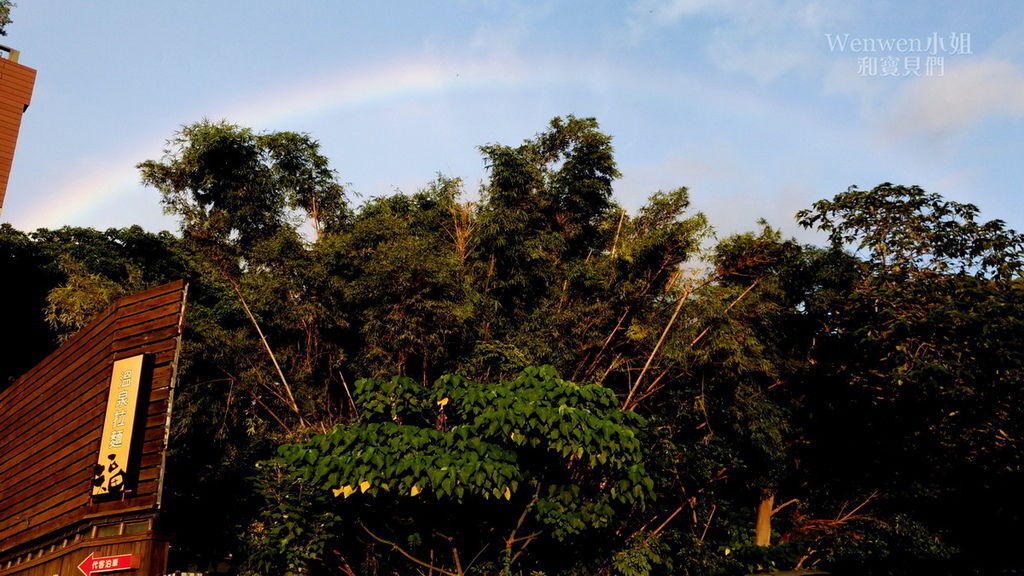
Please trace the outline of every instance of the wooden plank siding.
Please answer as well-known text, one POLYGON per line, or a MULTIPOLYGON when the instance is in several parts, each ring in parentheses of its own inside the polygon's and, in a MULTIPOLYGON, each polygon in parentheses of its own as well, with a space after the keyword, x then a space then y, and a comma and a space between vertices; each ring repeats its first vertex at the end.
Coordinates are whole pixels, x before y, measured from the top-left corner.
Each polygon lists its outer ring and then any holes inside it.
POLYGON ((12 165, 23 113, 30 103, 36 76, 35 70, 0 57, 0 211, 2 208, 12 165))
POLYGON ((24 560, 24 550, 36 547, 77 526, 109 520, 127 512, 153 516, 159 508, 168 421, 185 305, 186 285, 180 280, 121 299, 0 394, 0 574, 6 574, 4 562, 15 556, 24 560), (113 361, 145 353, 147 359, 143 385, 145 407, 136 423, 138 445, 127 487, 132 491, 117 501, 94 500, 91 496, 91 479, 100 447, 113 361))
POLYGON ((142 575, 155 575, 162 574, 165 565, 169 542, 167 536, 149 531, 137 534, 119 535, 99 541, 81 537, 68 539, 55 544, 52 549, 31 558, 22 557, 17 560, 0 564, 1 575, 34 576, 73 575, 80 574, 77 566, 91 554, 95 557, 99 557, 131 554, 139 558, 139 568, 128 573, 142 575))

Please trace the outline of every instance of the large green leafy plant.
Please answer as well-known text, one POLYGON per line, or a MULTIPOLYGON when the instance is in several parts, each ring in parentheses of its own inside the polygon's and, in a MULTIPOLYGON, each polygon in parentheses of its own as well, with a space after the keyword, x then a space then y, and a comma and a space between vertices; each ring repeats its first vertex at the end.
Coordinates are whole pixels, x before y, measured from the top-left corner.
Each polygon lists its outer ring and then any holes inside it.
POLYGON ((267 463, 261 489, 268 502, 257 528, 251 573, 352 573, 352 566, 368 559, 366 551, 383 547, 372 561, 390 564, 381 573, 419 565, 443 574, 511 574, 530 566, 529 550, 562 546, 566 560, 579 553, 571 544, 576 536, 613 529, 620 514, 643 507, 652 496, 653 483, 644 467, 641 438, 645 420, 633 412, 621 411, 612 392, 601 386, 576 384, 562 380, 551 367, 528 368, 514 379, 493 385, 445 375, 428 388, 401 376, 390 380, 361 380, 355 387, 353 400, 360 414, 356 420, 301 443, 282 446, 276 459, 267 463))

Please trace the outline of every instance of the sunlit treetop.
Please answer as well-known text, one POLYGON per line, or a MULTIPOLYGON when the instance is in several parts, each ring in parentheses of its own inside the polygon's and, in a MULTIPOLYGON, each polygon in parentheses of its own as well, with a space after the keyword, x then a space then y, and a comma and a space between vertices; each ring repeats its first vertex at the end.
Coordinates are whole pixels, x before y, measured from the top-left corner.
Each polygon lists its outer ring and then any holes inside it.
POLYGON ((12 22, 10 15, 11 10, 16 4, 10 0, 0 0, 0 36, 6 36, 6 26, 12 22))

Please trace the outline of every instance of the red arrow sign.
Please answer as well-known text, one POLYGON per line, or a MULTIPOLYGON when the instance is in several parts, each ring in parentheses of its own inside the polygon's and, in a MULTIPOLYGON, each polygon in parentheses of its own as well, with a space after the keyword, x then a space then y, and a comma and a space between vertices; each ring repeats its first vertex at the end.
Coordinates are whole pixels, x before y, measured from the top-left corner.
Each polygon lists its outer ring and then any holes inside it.
POLYGON ((84 576, 91 576, 95 574, 133 569, 134 555, 130 554, 94 558, 92 552, 77 566, 84 576))

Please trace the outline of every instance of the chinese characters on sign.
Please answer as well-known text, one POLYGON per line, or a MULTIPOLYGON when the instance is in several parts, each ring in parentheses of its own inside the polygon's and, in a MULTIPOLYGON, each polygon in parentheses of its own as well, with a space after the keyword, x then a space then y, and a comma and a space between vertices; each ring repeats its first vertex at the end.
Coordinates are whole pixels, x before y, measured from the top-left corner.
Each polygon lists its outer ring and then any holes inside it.
POLYGON ((121 557, 110 557, 108 558, 95 559, 90 564, 91 571, 95 572, 99 570, 118 568, 126 568, 130 567, 130 562, 123 562, 125 559, 121 557))
POLYGON ((118 571, 126 570, 130 570, 138 567, 137 557, 133 554, 126 554, 115 556, 101 557, 97 558, 91 553, 77 566, 84 576, 92 576, 92 574, 118 571))
POLYGON ((94 468, 92 496, 98 496, 122 493, 128 466, 144 356, 139 355, 133 357, 115 361, 111 381, 98 460, 94 468))
POLYGON ((922 38, 887 38, 853 37, 849 34, 825 34, 830 52, 851 53, 857 55, 857 72, 859 76, 870 77, 940 77, 945 75, 946 56, 973 55, 970 33, 951 33, 944 36, 935 31, 931 36, 922 38))

